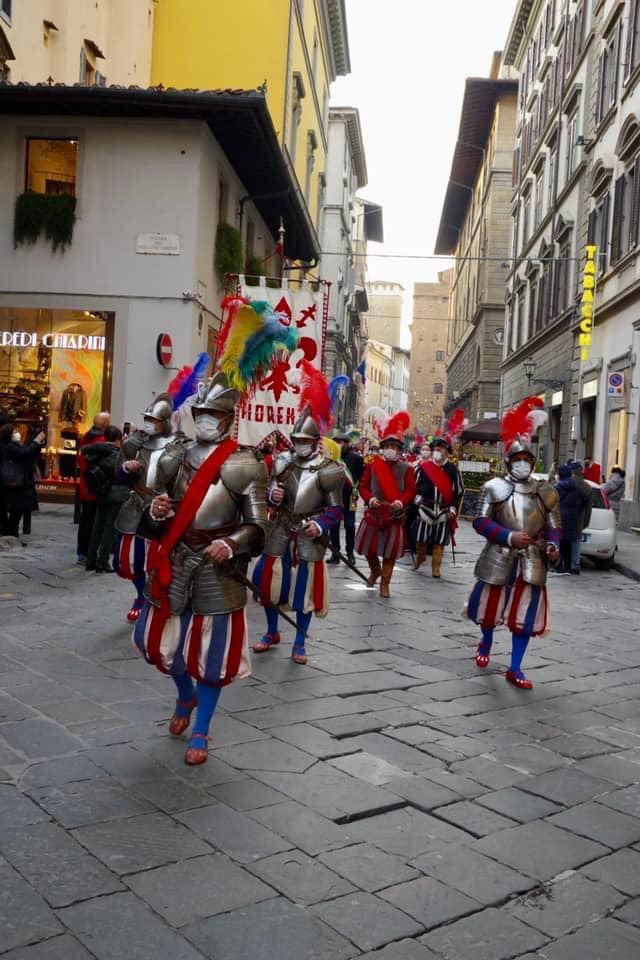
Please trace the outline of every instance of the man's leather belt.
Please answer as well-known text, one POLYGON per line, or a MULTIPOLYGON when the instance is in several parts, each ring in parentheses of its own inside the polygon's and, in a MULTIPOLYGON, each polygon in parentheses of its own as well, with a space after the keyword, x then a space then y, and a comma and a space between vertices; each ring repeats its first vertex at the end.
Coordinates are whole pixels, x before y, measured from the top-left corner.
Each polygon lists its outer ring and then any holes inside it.
POLYGON ((201 546, 206 545, 230 535, 237 529, 237 524, 228 524, 228 525, 210 530, 189 530, 182 536, 182 542, 191 549, 195 549, 201 546))

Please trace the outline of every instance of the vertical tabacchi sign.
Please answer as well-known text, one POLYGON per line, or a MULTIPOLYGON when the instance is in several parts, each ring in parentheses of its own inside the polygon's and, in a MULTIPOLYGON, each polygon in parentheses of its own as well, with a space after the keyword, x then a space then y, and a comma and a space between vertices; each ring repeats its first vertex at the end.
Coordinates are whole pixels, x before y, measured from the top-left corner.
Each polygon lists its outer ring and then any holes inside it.
POLYGON ((597 246, 588 244, 585 249, 586 256, 582 282, 581 315, 579 342, 582 362, 588 360, 592 339, 594 304, 596 284, 597 264, 597 246))

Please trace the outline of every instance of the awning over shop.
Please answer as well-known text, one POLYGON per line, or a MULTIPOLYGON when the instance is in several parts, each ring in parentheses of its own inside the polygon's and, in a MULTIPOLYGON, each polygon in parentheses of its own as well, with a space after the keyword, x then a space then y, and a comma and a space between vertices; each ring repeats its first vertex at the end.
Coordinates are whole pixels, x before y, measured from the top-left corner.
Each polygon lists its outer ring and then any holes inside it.
POLYGON ((496 443, 500 441, 500 420, 497 418, 492 418, 467 426, 463 431, 461 438, 462 442, 468 442, 475 441, 487 443, 496 443))

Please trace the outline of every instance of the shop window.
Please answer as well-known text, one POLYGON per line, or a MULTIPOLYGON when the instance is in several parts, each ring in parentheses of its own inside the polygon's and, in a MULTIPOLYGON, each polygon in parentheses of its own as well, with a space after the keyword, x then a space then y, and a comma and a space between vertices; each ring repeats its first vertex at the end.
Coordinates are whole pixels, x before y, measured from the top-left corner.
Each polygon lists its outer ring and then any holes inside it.
POLYGON ((441 383, 436 382, 435 384, 434 382, 434 394, 439 395, 443 393, 443 384, 441 383))
POLYGON ((25 189, 32 192, 50 195, 58 195, 63 194, 76 196, 78 140, 38 139, 27 139, 27 164, 25 189))
POLYGON ((313 130, 309 130, 307 134, 307 150, 306 161, 305 182, 304 195, 308 206, 309 203, 310 193, 313 171, 315 166, 316 152, 318 145, 317 137, 313 130))
POLYGON ((0 307, 0 412, 17 422, 23 439, 43 429, 47 435, 41 466, 46 493, 48 484, 66 485, 73 500, 78 438, 89 429, 96 414, 110 407, 109 361, 112 336, 113 315, 57 309, 0 307))
POLYGON ((441 350, 437 350, 436 353, 436 361, 439 362, 444 362, 445 358, 445 352, 441 350))

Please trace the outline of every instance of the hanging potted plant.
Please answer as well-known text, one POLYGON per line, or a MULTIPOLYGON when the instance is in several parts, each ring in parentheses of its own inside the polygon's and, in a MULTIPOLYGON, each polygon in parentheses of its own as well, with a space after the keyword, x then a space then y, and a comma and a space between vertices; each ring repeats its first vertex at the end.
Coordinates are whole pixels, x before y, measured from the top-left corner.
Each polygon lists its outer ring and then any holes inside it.
POLYGON ((67 194, 49 195, 28 191, 17 197, 14 216, 14 248, 25 244, 33 246, 42 233, 51 244, 54 252, 60 249, 64 252, 65 248, 71 244, 75 221, 76 197, 67 194))

